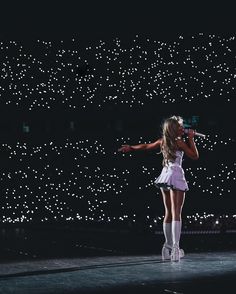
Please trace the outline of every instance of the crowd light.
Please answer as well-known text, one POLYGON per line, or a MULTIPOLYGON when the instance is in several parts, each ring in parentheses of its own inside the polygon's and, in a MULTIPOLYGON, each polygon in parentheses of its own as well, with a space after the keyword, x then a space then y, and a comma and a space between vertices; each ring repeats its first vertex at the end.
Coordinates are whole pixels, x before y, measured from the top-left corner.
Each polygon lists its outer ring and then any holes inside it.
POLYGON ((235 45, 235 36, 228 37, 200 33, 190 36, 178 36, 175 40, 165 41, 157 40, 137 35, 127 44, 117 37, 108 41, 101 40, 90 45, 82 44, 78 38, 73 38, 69 41, 50 41, 36 40, 30 54, 26 44, 15 41, 0 41, 0 50, 4 55, 2 64, 0 94, 6 105, 22 107, 31 111, 37 109, 52 109, 56 106, 61 105, 68 109, 89 109, 92 105, 101 109, 111 104, 118 105, 125 105, 130 108, 146 106, 156 99, 164 104, 173 104, 185 102, 198 102, 211 101, 220 96, 223 103, 231 103, 236 88, 234 84, 235 74, 233 66, 235 57, 232 52, 235 45))

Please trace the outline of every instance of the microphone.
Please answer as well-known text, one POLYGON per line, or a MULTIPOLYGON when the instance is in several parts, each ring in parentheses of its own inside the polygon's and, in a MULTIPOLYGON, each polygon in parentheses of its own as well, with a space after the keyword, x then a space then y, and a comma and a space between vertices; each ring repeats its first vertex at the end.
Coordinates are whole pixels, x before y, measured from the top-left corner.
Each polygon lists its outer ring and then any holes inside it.
MULTIPOLYGON (((205 135, 201 133, 195 132, 195 136, 197 136, 205 138, 206 135, 205 135)), ((184 129, 184 133, 187 134, 189 133, 189 129, 184 129)))

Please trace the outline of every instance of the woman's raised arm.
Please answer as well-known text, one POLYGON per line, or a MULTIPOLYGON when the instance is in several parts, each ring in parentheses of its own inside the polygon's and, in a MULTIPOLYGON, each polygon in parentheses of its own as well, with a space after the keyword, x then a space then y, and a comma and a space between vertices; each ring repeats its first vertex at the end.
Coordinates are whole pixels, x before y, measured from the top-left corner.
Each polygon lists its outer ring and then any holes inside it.
POLYGON ((188 144, 187 144, 181 140, 182 139, 177 140, 177 144, 180 149, 184 151, 187 156, 192 159, 195 160, 199 159, 199 155, 198 150, 195 144, 194 139, 195 131, 191 129, 188 135, 188 144))

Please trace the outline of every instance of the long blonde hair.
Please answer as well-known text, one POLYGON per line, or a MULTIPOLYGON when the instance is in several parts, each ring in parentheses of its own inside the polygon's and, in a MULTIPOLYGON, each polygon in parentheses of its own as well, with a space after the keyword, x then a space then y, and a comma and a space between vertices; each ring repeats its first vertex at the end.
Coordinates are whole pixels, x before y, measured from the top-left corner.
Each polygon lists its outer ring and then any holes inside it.
POLYGON ((177 138, 179 133, 179 127, 183 124, 183 120, 182 117, 178 116, 172 116, 164 120, 164 122, 162 126, 162 139, 161 151, 163 155, 163 166, 167 164, 170 160, 170 162, 174 162, 176 158, 176 152, 178 148, 176 141, 177 138))

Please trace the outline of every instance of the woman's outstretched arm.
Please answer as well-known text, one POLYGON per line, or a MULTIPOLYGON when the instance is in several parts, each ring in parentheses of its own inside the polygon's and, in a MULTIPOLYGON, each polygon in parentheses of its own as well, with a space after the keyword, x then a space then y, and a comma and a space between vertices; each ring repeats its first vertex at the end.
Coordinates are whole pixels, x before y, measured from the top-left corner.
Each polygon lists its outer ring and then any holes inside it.
POLYGON ((117 150, 120 152, 129 152, 137 150, 150 150, 159 148, 162 142, 162 139, 159 139, 155 141, 155 142, 147 144, 130 145, 122 145, 122 147, 117 150))

